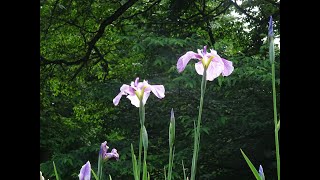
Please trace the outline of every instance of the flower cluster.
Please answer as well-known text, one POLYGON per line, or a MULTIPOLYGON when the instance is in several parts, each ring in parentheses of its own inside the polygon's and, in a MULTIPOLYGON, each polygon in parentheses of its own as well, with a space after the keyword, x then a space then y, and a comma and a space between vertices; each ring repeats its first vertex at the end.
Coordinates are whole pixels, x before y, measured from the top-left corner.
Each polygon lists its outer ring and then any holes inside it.
MULTIPOLYGON (((113 159, 119 160, 119 154, 118 154, 116 149, 113 148, 111 152, 109 153, 107 152, 109 148, 107 145, 107 141, 106 141, 102 143, 101 144, 99 154, 100 157, 98 158, 102 157, 102 159, 106 161, 106 160, 113 159)), ((78 176, 79 176, 79 180, 90 180, 91 178, 91 165, 89 161, 86 161, 88 162, 84 165, 82 167, 78 176)))

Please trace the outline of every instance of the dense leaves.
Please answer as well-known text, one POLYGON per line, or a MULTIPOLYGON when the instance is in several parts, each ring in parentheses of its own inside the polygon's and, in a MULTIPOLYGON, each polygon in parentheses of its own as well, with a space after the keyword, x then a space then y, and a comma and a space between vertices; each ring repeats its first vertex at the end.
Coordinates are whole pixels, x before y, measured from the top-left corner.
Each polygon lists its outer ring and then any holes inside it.
MULTIPOLYGON (((234 63, 235 71, 228 77, 221 77, 208 83, 204 102, 201 143, 197 176, 201 179, 251 179, 252 175, 241 155, 240 148, 244 150, 256 167, 263 163, 264 171, 269 180, 276 176, 273 128, 271 65, 268 59, 267 30, 269 16, 273 14, 275 35, 279 38, 280 19, 279 10, 279 2, 272 0, 239 1, 223 0, 217 1, 193 0, 175 0, 109 1, 101 0, 95 1, 43 0, 40 6, 40 74, 40 155, 41 163, 40 168, 46 178, 54 179, 53 160, 62 179, 77 179, 81 166, 90 160, 93 169, 97 169, 98 152, 101 142, 106 140, 111 147, 117 148, 121 160, 108 162, 104 174, 111 174, 113 179, 133 179, 130 146, 131 142, 137 153, 140 126, 138 110, 124 97, 117 107, 112 104, 112 99, 117 95, 122 84, 128 84, 136 77, 149 80, 150 84, 163 84, 166 89, 166 97, 160 100, 150 95, 146 107, 146 126, 149 138, 148 157, 148 169, 152 179, 163 179, 164 175, 163 166, 168 165, 168 132, 171 108, 175 109, 176 125, 175 156, 173 170, 173 179, 183 179, 182 159, 188 176, 191 171, 193 124, 197 117, 200 94, 201 76, 196 74, 192 61, 183 73, 178 74, 176 67, 177 59, 187 51, 195 51, 206 45, 217 50, 220 55, 234 63), (241 17, 235 15, 236 11, 241 17)), ((276 48, 276 77, 278 96, 280 98, 279 48, 276 48)))

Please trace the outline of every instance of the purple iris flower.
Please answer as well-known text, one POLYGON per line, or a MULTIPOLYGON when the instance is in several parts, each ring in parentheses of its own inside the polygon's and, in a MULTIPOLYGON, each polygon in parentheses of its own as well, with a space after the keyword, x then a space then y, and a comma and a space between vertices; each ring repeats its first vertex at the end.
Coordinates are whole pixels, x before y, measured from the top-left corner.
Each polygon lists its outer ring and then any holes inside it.
POLYGON ((90 180, 91 176, 91 165, 89 161, 86 161, 88 162, 84 165, 82 167, 80 171, 79 178, 79 180, 90 180))
POLYGON ((126 95, 128 99, 130 99, 132 104, 137 107, 141 106, 140 105, 140 101, 142 101, 144 106, 150 94, 150 92, 153 92, 157 97, 161 99, 165 97, 164 92, 165 94, 165 90, 163 85, 152 85, 148 84, 148 81, 144 80, 143 82, 139 82, 139 78, 137 76, 136 80, 131 82, 130 86, 126 84, 123 84, 120 89, 120 93, 113 99, 113 103, 117 106, 120 100, 123 95, 126 95))
POLYGON ((220 57, 215 50, 211 49, 210 48, 210 53, 207 52, 207 46, 204 46, 203 50, 198 49, 198 53, 192 52, 194 51, 189 51, 178 59, 177 66, 178 71, 179 73, 183 71, 191 59, 197 59, 200 61, 195 64, 195 67, 196 71, 199 75, 203 75, 204 70, 206 69, 207 73, 206 80, 212 81, 216 78, 221 74, 224 76, 228 76, 232 73, 234 69, 233 64, 232 62, 227 60, 220 57))
POLYGON ((268 31, 268 35, 269 37, 274 36, 273 29, 273 23, 272 25, 273 19, 271 15, 270 17, 268 31))
POLYGON ((101 144, 100 150, 99 154, 103 157, 101 158, 105 160, 114 159, 119 160, 119 154, 118 154, 116 149, 113 148, 111 152, 109 153, 107 152, 109 148, 107 145, 107 141, 106 141, 102 143, 101 144))
POLYGON ((119 154, 118 154, 116 149, 114 147, 110 153, 106 153, 106 158, 109 159, 113 159, 113 158, 117 160, 119 160, 119 154))

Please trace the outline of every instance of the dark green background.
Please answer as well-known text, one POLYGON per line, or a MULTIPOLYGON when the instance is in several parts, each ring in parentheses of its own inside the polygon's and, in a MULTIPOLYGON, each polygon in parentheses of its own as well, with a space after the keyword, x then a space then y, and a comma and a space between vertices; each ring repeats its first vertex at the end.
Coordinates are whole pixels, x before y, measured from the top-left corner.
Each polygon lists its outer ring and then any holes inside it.
MULTIPOLYGON (((88 159, 96 171, 100 143, 106 140, 110 148, 116 148, 121 157, 119 161, 110 161, 104 169, 106 175, 111 174, 114 179, 133 179, 132 172, 130 146, 132 142, 137 153, 139 134, 139 119, 138 108, 134 107, 127 98, 123 97, 117 107, 112 104, 112 99, 117 95, 122 84, 128 84, 137 77, 148 80, 150 84, 163 84, 166 90, 165 98, 160 100, 151 94, 146 105, 146 127, 149 135, 148 166, 152 179, 164 179, 163 168, 168 162, 168 132, 171 108, 174 109, 176 120, 176 147, 173 171, 175 179, 183 179, 181 160, 183 160, 189 175, 191 165, 193 142, 193 121, 197 119, 200 94, 201 77, 195 72, 194 65, 196 61, 192 60, 183 73, 179 74, 176 68, 177 59, 188 51, 196 51, 205 45, 218 51, 220 56, 233 62, 235 70, 230 76, 217 78, 213 82, 208 82, 204 102, 201 141, 197 179, 225 180, 230 179, 244 180, 255 179, 238 149, 242 148, 257 168, 261 164, 264 168, 266 179, 271 180, 276 177, 271 75, 271 65, 269 61, 267 36, 269 15, 273 15, 275 36, 280 39, 279 31, 280 27, 279 3, 272 0, 246 0, 241 3, 228 0, 215 1, 187 0, 155 0, 151 1, 123 0, 41 0, 40 13, 40 98, 40 168, 45 178, 54 179, 52 162, 54 160, 62 180, 77 179, 81 167, 88 159), (244 18, 232 16, 232 11, 242 14, 244 18)), ((276 90, 280 93, 279 58, 279 47, 276 46, 276 90)), ((279 112, 280 94, 277 93, 279 112)))

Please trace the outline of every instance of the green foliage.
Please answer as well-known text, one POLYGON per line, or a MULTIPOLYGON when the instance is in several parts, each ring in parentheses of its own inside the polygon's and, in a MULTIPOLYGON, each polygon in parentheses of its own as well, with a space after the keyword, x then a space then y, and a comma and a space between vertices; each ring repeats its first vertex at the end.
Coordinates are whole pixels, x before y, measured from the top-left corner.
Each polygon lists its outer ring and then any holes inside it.
MULTIPOLYGON (((184 179, 184 169, 187 177, 190 173, 194 122, 197 116, 197 106, 199 101, 201 78, 194 70, 194 60, 192 60, 183 73, 179 74, 176 69, 177 58, 187 51, 195 51, 206 45, 217 50, 222 57, 232 61, 236 70, 228 77, 221 77, 207 84, 201 133, 201 153, 199 157, 200 164, 198 170, 199 179, 249 179, 253 176, 248 172, 239 151, 240 146, 253 156, 252 162, 264 164, 266 174, 276 174, 273 142, 272 125, 272 107, 271 68, 268 55, 268 45, 263 39, 266 35, 267 19, 272 13, 275 21, 275 36, 279 37, 280 22, 278 13, 279 9, 272 1, 243 1, 240 6, 261 21, 257 21, 247 16, 241 19, 232 15, 230 11, 235 10, 240 13, 233 5, 227 6, 230 1, 194 1, 186 0, 138 1, 110 24, 106 26, 102 36, 95 45, 103 56, 103 61, 97 50, 92 49, 88 62, 70 65, 56 62, 63 60, 70 63, 81 59, 87 52, 90 40, 94 37, 102 22, 109 17, 128 1, 59 1, 49 0, 40 2, 40 55, 52 63, 40 63, 40 153, 41 161, 40 168, 46 178, 53 179, 55 175, 51 161, 55 162, 61 179, 77 179, 82 165, 88 160, 95 166, 100 143, 106 140, 115 147, 120 155, 120 161, 106 163, 104 178, 111 174, 113 179, 131 179, 133 174, 130 146, 139 147, 139 131, 140 127, 137 109, 124 97, 116 108, 112 103, 112 99, 117 95, 122 84, 128 84, 136 77, 149 80, 149 84, 163 84, 166 89, 165 98, 160 100, 152 96, 149 97, 146 108, 146 127, 148 131, 148 170, 151 179, 163 179, 164 175, 163 167, 168 167, 168 127, 171 107, 175 109, 176 121, 174 168, 171 179, 184 179), (253 6, 257 6, 260 12, 252 12, 253 6), (214 44, 210 39, 210 29, 214 38, 214 44), (202 15, 203 2, 205 2, 205 9, 202 15)), ((277 103, 280 104, 280 67, 279 48, 275 46, 275 59, 277 103)), ((98 167, 92 166, 96 173, 98 167)))

